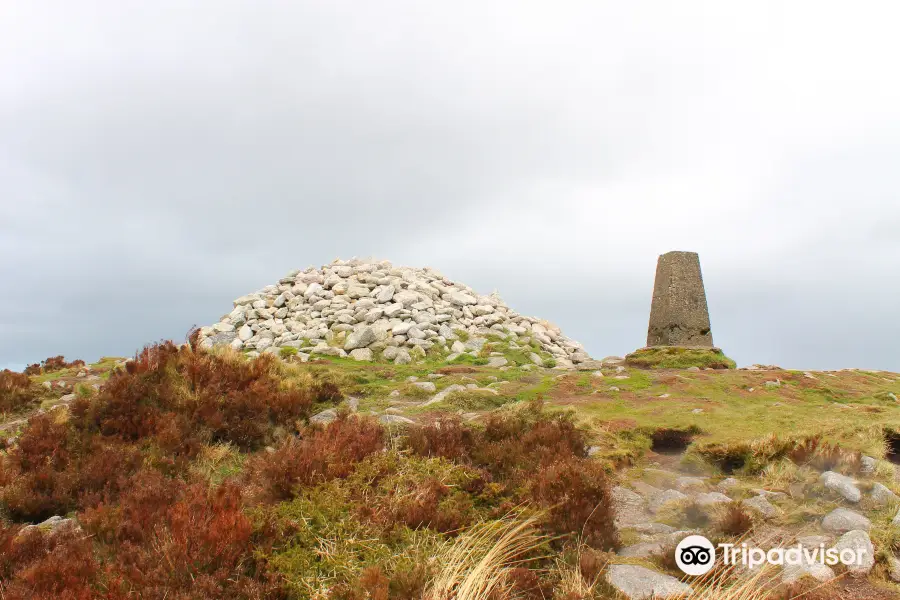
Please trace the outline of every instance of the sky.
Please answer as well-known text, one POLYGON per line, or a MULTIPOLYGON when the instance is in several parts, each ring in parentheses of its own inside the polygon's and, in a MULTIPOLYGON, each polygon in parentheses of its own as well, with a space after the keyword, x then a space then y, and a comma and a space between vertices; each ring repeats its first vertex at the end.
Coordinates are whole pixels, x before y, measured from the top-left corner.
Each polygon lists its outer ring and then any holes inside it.
POLYGON ((801 369, 866 368, 900 371, 900 79, 897 75, 899 5, 894 1, 687 2, 361 1, 9 0, 0 3, 0 367, 17 368, 56 354, 85 359, 127 355, 157 339, 181 340, 192 325, 211 324, 231 309, 231 300, 276 281, 290 270, 356 256, 434 268, 484 294, 496 290, 516 311, 555 322, 594 356, 622 355, 645 344, 656 258, 671 249, 700 253, 715 343, 742 365, 761 363, 801 369))

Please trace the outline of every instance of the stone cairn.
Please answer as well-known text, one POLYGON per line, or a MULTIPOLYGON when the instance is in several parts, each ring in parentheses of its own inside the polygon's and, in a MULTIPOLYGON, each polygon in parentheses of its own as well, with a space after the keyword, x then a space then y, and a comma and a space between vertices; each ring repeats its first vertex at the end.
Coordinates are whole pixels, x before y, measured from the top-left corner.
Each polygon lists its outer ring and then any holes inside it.
MULTIPOLYGON (((513 347, 524 347, 536 340, 541 351, 553 358, 558 368, 571 368, 591 360, 581 345, 563 335, 557 327, 545 321, 520 315, 506 306, 497 294, 479 295, 468 286, 451 280, 430 268, 397 267, 386 261, 370 262, 354 259, 349 261, 337 260, 326 266, 290 272, 277 283, 233 301, 234 309, 217 323, 200 329, 201 345, 208 348, 223 345, 253 354, 281 352, 281 348, 294 348, 303 362, 311 355, 346 356, 365 361, 380 359, 403 364, 436 352, 451 361, 463 353, 478 354, 490 335, 505 340, 513 347)), ((544 358, 532 351, 529 356, 535 364, 543 364, 544 358)))
POLYGON ((713 347, 713 343, 708 310, 698 254, 693 252, 672 251, 662 255, 658 258, 647 340, 647 347, 660 346, 713 347))

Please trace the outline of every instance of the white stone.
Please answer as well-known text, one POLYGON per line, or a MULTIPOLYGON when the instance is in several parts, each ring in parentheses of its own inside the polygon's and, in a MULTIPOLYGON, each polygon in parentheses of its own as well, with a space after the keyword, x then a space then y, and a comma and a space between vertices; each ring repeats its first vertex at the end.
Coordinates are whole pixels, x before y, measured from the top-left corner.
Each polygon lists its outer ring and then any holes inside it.
POLYGON ((344 350, 347 351, 359 348, 365 347, 377 341, 378 336, 374 328, 370 326, 365 326, 351 332, 348 336, 344 344, 344 350))
POLYGON ((356 348, 349 353, 349 356, 355 360, 360 361, 372 361, 374 357, 372 351, 368 348, 356 348))

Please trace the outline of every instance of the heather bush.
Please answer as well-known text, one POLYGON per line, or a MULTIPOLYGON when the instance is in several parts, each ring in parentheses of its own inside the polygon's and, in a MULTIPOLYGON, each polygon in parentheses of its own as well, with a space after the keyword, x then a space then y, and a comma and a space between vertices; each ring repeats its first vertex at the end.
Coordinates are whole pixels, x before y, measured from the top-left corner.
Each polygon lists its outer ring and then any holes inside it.
POLYGON ((11 518, 18 521, 40 521, 55 515, 60 515, 97 501, 101 494, 117 493, 121 486, 122 478, 137 469, 141 462, 140 450, 117 439, 80 438, 64 423, 54 421, 47 415, 39 415, 32 418, 15 447, 0 459, 0 468, 4 475, 0 480, 0 505, 11 518))
POLYGON ((753 526, 753 519, 751 514, 747 508, 739 501, 734 501, 727 505, 717 524, 720 531, 729 536, 742 536, 751 530, 753 526))
POLYGON ((276 372, 275 358, 267 355, 251 361, 224 353, 208 352, 192 346, 177 347, 168 342, 147 347, 128 363, 124 372, 114 374, 102 389, 93 406, 76 407, 76 418, 82 426, 94 429, 104 435, 117 435, 133 441, 162 433, 165 448, 177 454, 193 456, 201 444, 225 442, 242 449, 255 449, 270 441, 277 427, 293 427, 296 421, 308 416, 312 402, 321 395, 334 395, 334 391, 312 387, 286 387, 276 372), (178 439, 186 441, 183 446, 171 443, 178 439))
POLYGON ((440 457, 457 461, 469 461, 471 457, 471 452, 475 442, 475 435, 472 429, 464 425, 459 417, 455 415, 450 415, 439 418, 436 422, 410 429, 406 439, 406 446, 416 455, 427 457, 440 457))
POLYGON ((604 468, 599 462, 573 457, 568 457, 548 465, 537 472, 528 484, 533 499, 547 511, 542 523, 546 529, 562 537, 577 537, 590 546, 609 550, 618 546, 618 535, 614 525, 615 516, 610 483, 604 468))
POLYGON ((54 372, 70 368, 77 368, 85 366, 85 361, 78 359, 68 363, 62 355, 49 357, 41 362, 28 365, 24 371, 25 375, 31 376, 54 372))
POLYGON ((95 580, 98 570, 91 543, 73 527, 67 527, 48 533, 32 527, 25 530, 18 526, 8 526, 0 522, 0 576, 0 597, 7 599, 84 599, 93 598, 91 587, 95 580))
POLYGON ((28 375, 19 373, 5 369, 0 372, 0 413, 16 412, 35 405, 39 400, 39 388, 32 383, 28 375))
POLYGON ((300 438, 288 437, 274 452, 262 454, 252 459, 248 465, 248 472, 252 486, 260 490, 265 498, 276 501, 290 499, 298 486, 308 486, 349 475, 360 460, 384 447, 384 430, 375 420, 341 414, 336 420, 324 427, 312 427, 300 438))

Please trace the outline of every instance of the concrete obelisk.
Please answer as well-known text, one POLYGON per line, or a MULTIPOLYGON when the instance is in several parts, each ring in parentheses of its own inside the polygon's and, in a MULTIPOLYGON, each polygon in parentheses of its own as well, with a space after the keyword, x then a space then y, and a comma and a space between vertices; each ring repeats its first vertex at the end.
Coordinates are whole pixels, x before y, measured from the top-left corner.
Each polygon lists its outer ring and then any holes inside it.
POLYGON ((673 251, 660 256, 657 265, 647 340, 647 346, 713 347, 708 309, 698 254, 693 252, 673 251))

